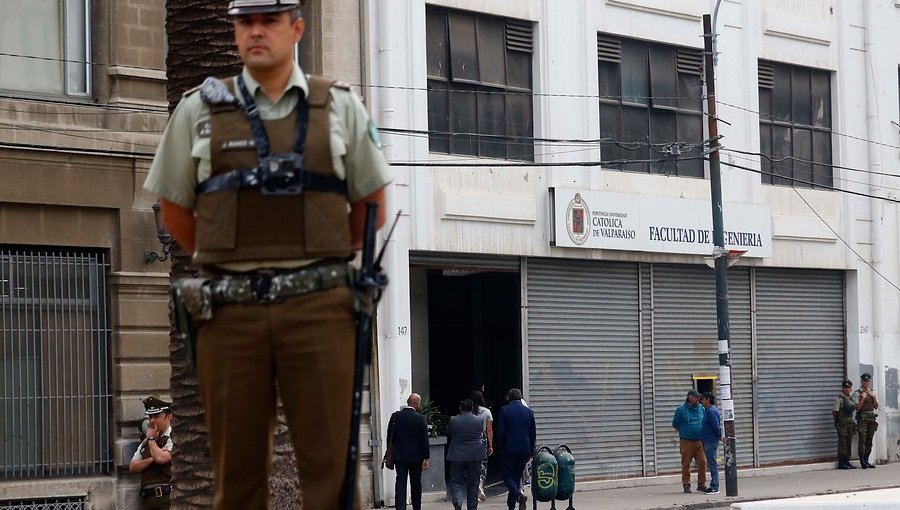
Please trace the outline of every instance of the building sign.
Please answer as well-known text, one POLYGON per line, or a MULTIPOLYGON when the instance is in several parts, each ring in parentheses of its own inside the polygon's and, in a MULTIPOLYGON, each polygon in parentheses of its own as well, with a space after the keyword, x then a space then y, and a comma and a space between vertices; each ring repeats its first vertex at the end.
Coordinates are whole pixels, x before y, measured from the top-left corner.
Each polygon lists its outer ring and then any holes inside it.
MULTIPOLYGON (((590 191, 562 188, 549 188, 552 214, 550 246, 686 254, 711 255, 713 249, 712 236, 711 202, 707 201, 590 191)), ((725 203, 724 210, 725 249, 746 250, 747 257, 772 257, 771 215, 768 207, 760 205, 725 203)))

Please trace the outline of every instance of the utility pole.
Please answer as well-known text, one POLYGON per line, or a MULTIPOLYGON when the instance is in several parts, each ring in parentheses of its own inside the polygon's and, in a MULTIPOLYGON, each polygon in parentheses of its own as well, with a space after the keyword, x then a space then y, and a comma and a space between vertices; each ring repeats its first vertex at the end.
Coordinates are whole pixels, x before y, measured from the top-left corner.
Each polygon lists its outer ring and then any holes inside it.
POLYGON ((733 398, 730 347, 730 329, 727 282, 727 259, 724 244, 723 211, 715 88, 713 44, 714 34, 710 15, 703 15, 706 91, 707 95, 709 139, 711 143, 709 150, 709 160, 711 195, 716 289, 716 302, 718 333, 719 375, 719 399, 724 420, 725 445, 724 450, 726 496, 733 497, 738 495, 734 403, 733 398))

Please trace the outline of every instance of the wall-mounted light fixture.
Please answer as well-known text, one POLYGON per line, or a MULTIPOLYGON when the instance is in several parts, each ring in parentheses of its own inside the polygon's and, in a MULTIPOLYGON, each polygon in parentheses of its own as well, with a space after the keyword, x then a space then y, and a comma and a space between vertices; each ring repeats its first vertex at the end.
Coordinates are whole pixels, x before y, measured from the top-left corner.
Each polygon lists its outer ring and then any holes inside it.
POLYGON ((157 231, 157 237, 159 241, 163 246, 162 253, 158 253, 150 250, 145 251, 144 256, 145 264, 149 264, 155 261, 164 261, 168 260, 170 254, 172 242, 172 237, 166 229, 162 221, 160 204, 157 201, 152 207, 154 214, 155 223, 157 231))

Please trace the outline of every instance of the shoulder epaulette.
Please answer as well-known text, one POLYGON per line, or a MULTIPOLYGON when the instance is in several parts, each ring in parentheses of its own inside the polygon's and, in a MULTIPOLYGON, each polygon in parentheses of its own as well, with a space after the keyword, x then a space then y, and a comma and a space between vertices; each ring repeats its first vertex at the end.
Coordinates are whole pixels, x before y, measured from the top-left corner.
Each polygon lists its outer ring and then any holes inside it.
POLYGON ((211 106, 220 105, 232 105, 237 104, 237 100, 225 82, 215 77, 207 77, 200 87, 200 91, 202 99, 211 106))

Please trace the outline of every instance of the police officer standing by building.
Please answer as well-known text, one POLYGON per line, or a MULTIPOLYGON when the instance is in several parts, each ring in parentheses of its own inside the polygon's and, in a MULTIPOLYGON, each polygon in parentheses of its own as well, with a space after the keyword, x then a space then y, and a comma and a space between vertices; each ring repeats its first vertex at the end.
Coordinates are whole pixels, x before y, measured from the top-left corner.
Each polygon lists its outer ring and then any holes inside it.
POLYGON ((852 440, 855 430, 855 424, 853 421, 853 413, 856 407, 852 397, 852 390, 853 384, 851 380, 845 379, 842 385, 842 392, 834 399, 833 410, 834 426, 835 426, 838 438, 838 469, 855 469, 850 460, 851 456, 852 440))
POLYGON ((876 467, 870 463, 868 458, 871 453, 873 437, 878 427, 876 419, 877 415, 875 411, 877 410, 879 406, 876 394, 870 387, 871 375, 868 373, 863 373, 860 378, 861 382, 861 386, 854 394, 853 398, 855 403, 856 417, 858 429, 858 453, 861 466, 864 469, 869 468, 873 469, 876 467))
POLYGON ((129 473, 141 473, 140 493, 143 510, 170 509, 170 500, 172 472, 172 451, 173 447, 171 423, 172 419, 171 404, 155 396, 151 396, 143 401, 149 421, 146 437, 139 445, 129 464, 129 473))
POLYGON ((197 328, 196 362, 216 479, 215 508, 268 509, 268 480, 278 385, 295 449, 304 509, 337 510, 344 480, 350 430, 355 351, 355 311, 348 263, 362 242, 366 203, 379 203, 377 228, 384 224, 384 187, 392 180, 376 129, 357 95, 340 83, 303 74, 293 55, 306 27, 298 0, 235 0, 229 3, 237 48, 244 67, 240 75, 223 80, 207 79, 200 88, 188 92, 173 112, 144 186, 160 196, 164 224, 186 250, 190 251, 201 275, 176 287, 197 328))

